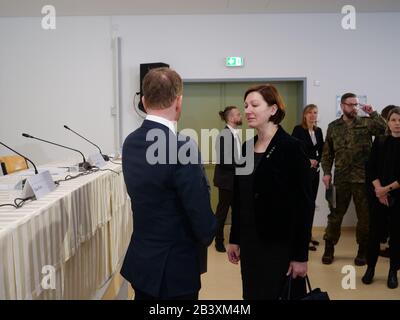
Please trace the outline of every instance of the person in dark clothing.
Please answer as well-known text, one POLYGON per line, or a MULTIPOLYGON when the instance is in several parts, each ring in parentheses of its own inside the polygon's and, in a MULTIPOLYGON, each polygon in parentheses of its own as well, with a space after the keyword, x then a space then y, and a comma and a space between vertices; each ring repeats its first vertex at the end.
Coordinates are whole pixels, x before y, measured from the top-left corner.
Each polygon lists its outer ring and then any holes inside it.
POLYGON ((250 127, 256 129, 258 135, 244 144, 242 150, 246 161, 254 161, 254 169, 250 175, 235 175, 233 208, 228 258, 230 262, 236 264, 240 261, 244 299, 259 299, 275 300, 282 296, 288 275, 292 277, 292 298, 296 299, 306 294, 305 277, 307 273, 308 249, 311 232, 311 220, 314 207, 309 170, 310 163, 299 141, 291 136, 279 125, 285 114, 284 104, 281 97, 273 85, 262 85, 248 89, 244 96, 246 117, 250 127))
MULTIPOLYGON (((317 197, 320 177, 320 164, 323 146, 323 134, 321 128, 317 127, 318 107, 314 104, 310 104, 304 107, 302 123, 294 127, 292 134, 292 136, 300 140, 302 143, 307 156, 310 162, 310 169, 312 185, 313 198, 315 203, 317 197)), ((312 251, 316 251, 316 247, 320 243, 311 237, 309 248, 312 251)), ((313 223, 314 216, 314 212, 312 221, 313 223)))
POLYGON ((400 165, 400 107, 396 107, 389 112, 388 119, 388 127, 390 135, 376 138, 374 142, 368 164, 368 168, 369 176, 375 189, 375 200, 370 215, 370 230, 367 255, 367 269, 362 279, 363 284, 370 284, 373 280, 375 268, 378 259, 380 244, 382 233, 385 229, 388 223, 390 254, 390 267, 387 282, 389 288, 398 288, 397 272, 400 267, 400 165))
POLYGON ((214 173, 214 186, 218 188, 219 199, 216 211, 217 229, 215 240, 215 247, 218 252, 226 252, 224 244, 224 230, 225 222, 229 209, 232 205, 233 195, 233 186, 234 180, 236 159, 238 159, 241 148, 240 138, 237 129, 242 123, 241 113, 236 106, 227 106, 224 110, 219 112, 219 115, 226 125, 221 131, 217 138, 216 142, 217 162, 214 173))
MULTIPOLYGON (((387 223, 386 227, 382 226, 384 228, 382 231, 382 235, 381 244, 386 244, 383 249, 380 250, 379 255, 383 257, 389 258, 390 256, 389 248, 388 243, 388 225, 387 223)), ((381 114, 381 115, 385 120, 387 123, 389 113, 392 109, 396 107, 395 105, 388 105, 382 109, 381 114)), ((373 199, 375 198, 374 189, 372 184, 371 182, 368 188, 369 196, 373 199)))
POLYGON ((132 203, 134 227, 130 242, 121 269, 121 275, 130 282, 135 292, 135 300, 198 300, 198 295, 201 285, 201 273, 206 271, 207 257, 207 247, 215 236, 216 220, 211 208, 208 182, 205 175, 197 145, 193 140, 178 133, 176 129, 176 123, 179 119, 182 111, 183 83, 178 73, 168 68, 157 68, 149 71, 144 78, 142 87, 143 91, 142 101, 147 115, 141 126, 129 135, 124 142, 122 156, 123 160, 122 165, 125 184, 132 203), (180 150, 191 150, 183 154, 193 157, 194 161, 188 161, 180 150), (155 139, 158 146, 154 149, 155 139))

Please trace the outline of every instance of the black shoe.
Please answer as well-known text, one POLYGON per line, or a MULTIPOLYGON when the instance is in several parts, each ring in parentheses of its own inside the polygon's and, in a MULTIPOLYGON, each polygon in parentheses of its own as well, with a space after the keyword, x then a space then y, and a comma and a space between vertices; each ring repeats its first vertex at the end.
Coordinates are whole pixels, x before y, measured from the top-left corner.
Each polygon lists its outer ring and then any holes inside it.
POLYGON ((357 266, 362 266, 366 265, 366 247, 362 245, 359 245, 359 247, 357 255, 354 260, 354 264, 357 266))
POLYGON ((226 251, 225 247, 223 243, 216 243, 215 245, 216 251, 224 253, 222 252, 226 252, 226 251))
POLYGON ((316 239, 311 239, 311 242, 314 246, 318 246, 320 244, 319 241, 315 240, 316 239))
POLYGON ((322 257, 322 263, 325 264, 330 264, 333 262, 334 256, 334 244, 331 242, 327 240, 325 242, 325 249, 324 253, 322 257))
POLYGON ((398 287, 397 271, 390 268, 388 276, 387 283, 388 288, 394 289, 398 287))
POLYGON ((371 267, 367 267, 367 269, 364 275, 361 280, 365 284, 371 284, 372 282, 373 281, 375 268, 371 267))
POLYGON ((390 251, 389 247, 385 248, 384 250, 380 250, 379 255, 380 256, 388 258, 390 257, 390 251))

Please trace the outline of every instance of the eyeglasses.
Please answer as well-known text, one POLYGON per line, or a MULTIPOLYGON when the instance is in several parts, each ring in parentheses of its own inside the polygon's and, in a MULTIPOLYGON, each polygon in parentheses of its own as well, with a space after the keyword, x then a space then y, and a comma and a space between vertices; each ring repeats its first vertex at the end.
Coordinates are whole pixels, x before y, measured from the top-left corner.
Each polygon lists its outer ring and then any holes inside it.
POLYGON ((343 104, 354 108, 360 106, 360 104, 359 103, 353 104, 343 103, 343 104))

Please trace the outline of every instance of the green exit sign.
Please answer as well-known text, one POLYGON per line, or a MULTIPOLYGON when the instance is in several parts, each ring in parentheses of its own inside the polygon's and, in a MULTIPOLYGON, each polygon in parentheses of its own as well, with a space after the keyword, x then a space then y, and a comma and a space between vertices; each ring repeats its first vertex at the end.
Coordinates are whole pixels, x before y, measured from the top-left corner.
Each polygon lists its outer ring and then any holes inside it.
POLYGON ((226 61, 225 59, 226 65, 228 67, 239 67, 243 66, 243 61, 244 63, 243 57, 226 57, 226 61))

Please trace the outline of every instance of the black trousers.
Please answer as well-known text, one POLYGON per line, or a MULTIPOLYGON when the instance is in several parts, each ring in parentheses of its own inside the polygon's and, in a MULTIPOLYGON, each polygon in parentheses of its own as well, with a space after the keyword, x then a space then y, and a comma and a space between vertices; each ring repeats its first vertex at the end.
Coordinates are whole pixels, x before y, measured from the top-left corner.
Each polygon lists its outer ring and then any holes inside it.
POLYGON ((389 233, 389 240, 390 268, 397 270, 400 268, 400 197, 395 199, 395 203, 393 207, 388 207, 383 205, 376 200, 374 202, 371 210, 370 211, 370 217, 369 234, 367 258, 367 263, 369 267, 375 267, 378 259, 380 247, 380 243, 382 239, 382 235, 386 233, 386 229, 389 233))
POLYGON ((373 214, 377 217, 381 216, 383 218, 378 221, 375 221, 374 224, 379 224, 379 230, 381 238, 380 241, 382 243, 386 243, 388 240, 389 233, 388 229, 389 223, 387 214, 385 212, 385 208, 384 206, 375 206, 376 198, 375 191, 372 182, 367 177, 366 189, 367 187, 367 196, 368 204, 370 209, 369 211, 369 215, 371 219, 375 218, 371 215, 373 214), (382 213, 377 212, 382 208, 384 212, 382 213), (372 214, 372 208, 374 208, 374 212, 372 214), (385 223, 383 219, 384 218, 386 219, 385 223))
MULTIPOLYGON (((288 295, 287 286, 288 277, 286 275, 290 262, 291 247, 287 244, 275 243, 267 243, 261 239, 253 228, 241 230, 241 261, 240 259, 243 290, 243 300, 274 300, 281 299, 286 300, 288 295)), ((290 299, 295 300, 306 295, 306 285, 305 278, 298 277, 292 280, 290 299)))
POLYGON ((154 297, 145 293, 142 291, 136 289, 132 286, 135 292, 135 300, 143 301, 144 300, 148 301, 157 300, 198 300, 198 292, 193 293, 175 297, 166 297, 162 298, 158 297, 154 297))
MULTIPOLYGON (((317 197, 319 185, 320 177, 320 172, 312 168, 311 171, 311 177, 312 189, 312 193, 314 201, 315 202, 317 197)), ((314 216, 315 214, 315 210, 313 211, 311 225, 313 225, 314 216)))
POLYGON ((223 243, 224 241, 224 228, 225 222, 229 209, 232 205, 233 197, 233 191, 219 188, 219 199, 216 212, 217 227, 215 239, 216 243, 223 243))

